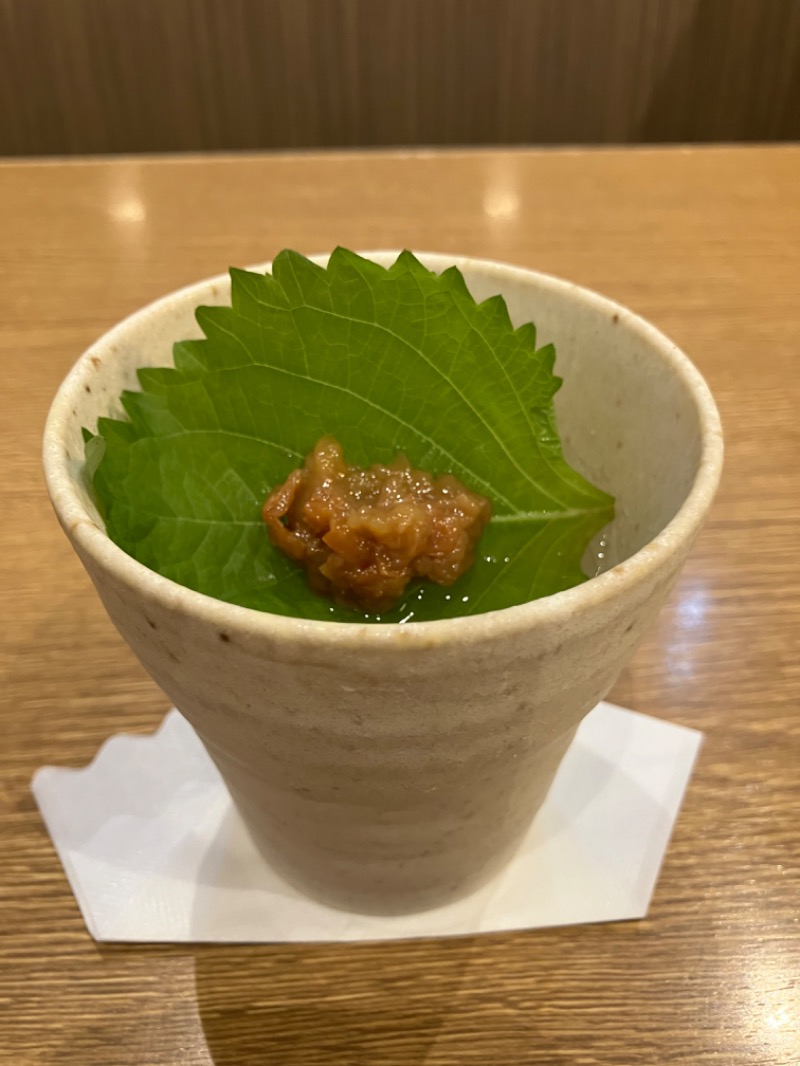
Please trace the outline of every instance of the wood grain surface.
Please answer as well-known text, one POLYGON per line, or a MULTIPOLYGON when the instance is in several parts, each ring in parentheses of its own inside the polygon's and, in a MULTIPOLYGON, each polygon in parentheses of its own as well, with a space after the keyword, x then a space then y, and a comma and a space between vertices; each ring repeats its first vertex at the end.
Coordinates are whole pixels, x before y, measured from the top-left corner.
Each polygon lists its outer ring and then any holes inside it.
POLYGON ((0 1062, 12 1064, 209 1064, 454 1066, 458 1063, 744 1066, 796 1066, 800 1061, 800 839, 800 570, 797 544, 800 513, 800 148, 367 154, 0 165, 0 361, 2 505, 0 520, 2 909, 0 916, 0 1062), (622 705, 701 729, 707 735, 646 921, 381 945, 102 947, 89 938, 29 791, 30 775, 43 763, 82 766, 110 733, 153 730, 167 703, 116 634, 50 511, 40 472, 40 438, 47 407, 62 377, 84 347, 122 316, 168 290, 226 268, 267 259, 285 245, 314 253, 340 243, 359 248, 401 246, 498 258, 571 278, 632 306, 670 334, 698 364, 719 402, 727 437, 727 465, 717 505, 669 604, 611 694, 622 705))
POLYGON ((401 0, 103 0, 0 0, 0 155, 15 155, 396 145, 596 143, 800 139, 800 2, 793 0, 401 0))

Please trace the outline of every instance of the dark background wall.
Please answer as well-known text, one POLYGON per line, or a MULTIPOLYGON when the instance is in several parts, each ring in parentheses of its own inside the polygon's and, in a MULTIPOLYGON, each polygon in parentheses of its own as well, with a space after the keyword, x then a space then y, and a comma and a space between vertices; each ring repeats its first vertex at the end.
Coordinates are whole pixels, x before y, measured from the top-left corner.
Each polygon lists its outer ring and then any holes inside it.
POLYGON ((604 143, 800 139, 800 0, 0 0, 0 155, 302 148, 324 146, 604 143))

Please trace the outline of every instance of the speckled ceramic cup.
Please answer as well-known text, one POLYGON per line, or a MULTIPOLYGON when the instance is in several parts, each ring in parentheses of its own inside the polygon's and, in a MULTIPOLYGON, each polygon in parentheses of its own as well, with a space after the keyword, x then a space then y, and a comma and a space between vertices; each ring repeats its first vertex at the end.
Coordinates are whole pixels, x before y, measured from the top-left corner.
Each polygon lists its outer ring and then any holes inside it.
MULTIPOLYGON (((193 314, 197 305, 229 302, 229 279, 223 275, 165 297, 116 326, 83 355, 58 391, 47 421, 44 449, 46 480, 58 518, 88 571, 111 618, 154 679, 193 725, 221 772, 255 840, 277 870, 306 892, 341 908, 391 913, 436 906, 476 888, 509 859, 531 821, 582 718, 606 694, 660 608, 707 514, 722 469, 722 439, 717 411, 705 383, 684 355, 653 327, 621 306, 566 282, 510 266, 431 255, 420 258, 436 271, 457 262, 476 298, 503 293, 515 324, 535 320, 541 341, 554 341, 564 385, 556 400, 566 456, 584 475, 617 497, 617 518, 606 550, 608 570, 579 587, 517 607, 467 618, 405 625, 368 625, 296 620, 232 606, 181 587, 140 565, 109 540, 83 485, 81 426, 93 427, 99 415, 120 414, 120 390, 136 387, 137 366, 170 364, 172 342, 199 335, 193 314)), ((372 257, 387 265, 397 253, 375 253, 372 257)))

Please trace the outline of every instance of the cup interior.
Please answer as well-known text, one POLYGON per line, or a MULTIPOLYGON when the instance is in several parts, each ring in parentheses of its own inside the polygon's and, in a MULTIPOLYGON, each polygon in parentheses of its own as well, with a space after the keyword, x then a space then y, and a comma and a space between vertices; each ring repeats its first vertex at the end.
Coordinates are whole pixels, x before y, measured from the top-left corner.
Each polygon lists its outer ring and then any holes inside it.
MULTIPOLYGON (((588 479, 616 497, 616 517, 612 527, 589 547, 584 563, 587 574, 601 573, 630 557, 660 535, 679 514, 693 491, 698 494, 698 510, 705 512, 716 485, 721 461, 720 432, 716 409, 703 380, 684 355, 653 326, 618 304, 570 283, 533 272, 484 261, 420 253, 419 258, 434 271, 457 264, 478 301, 502 292, 514 324, 536 323, 539 345, 551 342, 557 347, 556 371, 564 380, 555 400, 559 430, 567 459, 588 479), (706 483, 697 488, 702 463, 708 464, 706 483)), ((123 417, 118 397, 124 389, 136 389, 138 367, 170 365, 175 341, 202 336, 193 314, 197 306, 230 303, 229 278, 224 274, 166 296, 117 325, 82 356, 62 386, 49 416, 45 438, 45 465, 51 494, 63 522, 89 519, 101 531, 103 526, 84 483, 82 426, 93 430, 100 415, 123 417)), ((397 252, 365 253, 386 266, 395 260, 397 252)), ((252 269, 268 270, 269 263, 252 269)))

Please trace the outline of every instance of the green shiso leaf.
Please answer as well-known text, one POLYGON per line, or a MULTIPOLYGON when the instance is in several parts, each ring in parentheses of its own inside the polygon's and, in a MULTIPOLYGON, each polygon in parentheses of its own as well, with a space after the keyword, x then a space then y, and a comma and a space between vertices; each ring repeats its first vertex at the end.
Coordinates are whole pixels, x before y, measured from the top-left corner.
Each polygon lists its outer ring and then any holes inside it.
POLYGON ((280 252, 269 276, 232 269, 232 307, 198 307, 197 319, 206 338, 174 345, 174 368, 139 370, 141 392, 126 392, 121 399, 129 421, 101 418, 87 445, 87 472, 111 539, 142 564, 177 582, 221 600, 282 615, 344 621, 428 620, 500 609, 569 588, 586 579, 579 564, 589 540, 613 518, 613 500, 568 466, 561 453, 552 400, 561 382, 553 373, 555 353, 551 344, 537 350, 535 326, 512 327, 504 300, 499 295, 477 305, 456 267, 436 276, 405 251, 388 270, 339 247, 324 269, 292 251, 280 252), (336 606, 309 589, 304 572, 272 546, 260 515, 264 499, 326 434, 338 438, 350 463, 390 462, 401 450, 416 467, 438 474, 449 472, 492 500, 493 517, 483 535, 474 567, 450 589, 427 583, 410 588, 401 605, 377 618, 336 606))

